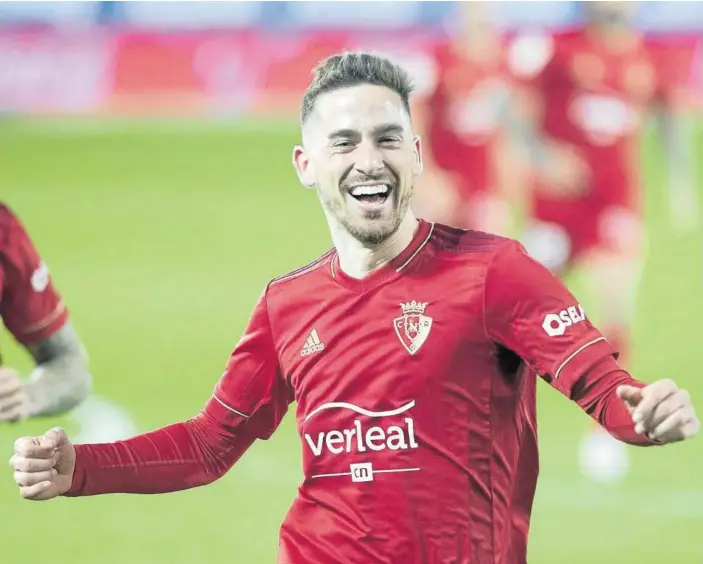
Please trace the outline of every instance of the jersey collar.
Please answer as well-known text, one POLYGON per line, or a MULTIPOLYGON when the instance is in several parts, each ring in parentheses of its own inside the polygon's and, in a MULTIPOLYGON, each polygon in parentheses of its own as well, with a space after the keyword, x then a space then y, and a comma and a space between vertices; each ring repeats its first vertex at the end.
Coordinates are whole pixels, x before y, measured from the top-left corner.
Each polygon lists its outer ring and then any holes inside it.
POLYGON ((340 267, 338 253, 334 252, 330 261, 329 270, 330 275, 335 282, 349 289, 357 291, 364 291, 401 276, 415 260, 430 240, 434 229, 434 224, 418 218, 419 224, 413 239, 405 249, 392 260, 361 279, 351 277, 344 273, 340 267))

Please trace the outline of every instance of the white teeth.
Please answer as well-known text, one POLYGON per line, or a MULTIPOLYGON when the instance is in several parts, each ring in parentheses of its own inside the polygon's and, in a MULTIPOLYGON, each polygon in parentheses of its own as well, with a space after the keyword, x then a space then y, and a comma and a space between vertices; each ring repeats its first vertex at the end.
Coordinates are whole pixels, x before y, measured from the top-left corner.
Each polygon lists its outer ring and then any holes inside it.
POLYGON ((385 184, 380 184, 376 185, 369 185, 357 186, 351 189, 351 193, 353 196, 370 195, 375 195, 379 194, 383 195, 387 194, 390 190, 389 186, 385 184))

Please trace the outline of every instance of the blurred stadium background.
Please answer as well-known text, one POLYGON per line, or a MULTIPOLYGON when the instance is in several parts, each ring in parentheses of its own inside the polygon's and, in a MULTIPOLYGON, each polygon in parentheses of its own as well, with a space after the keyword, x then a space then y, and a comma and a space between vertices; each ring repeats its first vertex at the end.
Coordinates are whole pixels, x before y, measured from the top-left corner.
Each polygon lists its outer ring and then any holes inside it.
MULTIPOLYGON (((327 230, 314 193, 300 189, 290 163, 290 149, 298 140, 296 109, 313 63, 339 49, 364 48, 387 52, 408 66, 421 88, 432 80, 432 47, 453 34, 452 2, 150 2, 0 2, 0 197, 22 217, 51 268, 89 350, 95 382, 95 397, 69 417, 0 427, 0 453, 9 458, 14 438, 60 424, 81 440, 110 440, 186 418, 198 411, 210 393, 260 291, 268 279, 311 260, 330 246, 327 230)), ((158 497, 112 496, 34 504, 20 501, 8 470, 0 482, 2 563, 274 563, 278 527, 301 479, 298 444, 292 414, 269 442, 258 444, 222 481, 203 489, 158 497)), ((703 555, 703 450, 701 440, 665 449, 631 449, 630 473, 620 483, 598 484, 580 474, 576 450, 588 418, 546 386, 540 386, 541 475, 534 514, 529 561, 538 564, 702 562, 703 555)), ((645 381, 672 375, 703 403, 700 351, 703 328, 703 227, 681 234, 667 214, 667 190, 658 141, 650 133, 644 148, 649 249, 638 306, 633 371, 645 381)), ((679 61, 685 60, 686 84, 699 102, 703 99, 703 2, 639 3, 635 23, 679 61)), ((574 2, 489 2, 490 21, 505 34, 550 33, 578 24, 584 7, 574 2)), ((700 113, 692 109, 690 119, 699 197, 703 191, 703 142, 700 113)), ((28 370, 29 359, 4 335, 1 348, 9 363, 28 370)))

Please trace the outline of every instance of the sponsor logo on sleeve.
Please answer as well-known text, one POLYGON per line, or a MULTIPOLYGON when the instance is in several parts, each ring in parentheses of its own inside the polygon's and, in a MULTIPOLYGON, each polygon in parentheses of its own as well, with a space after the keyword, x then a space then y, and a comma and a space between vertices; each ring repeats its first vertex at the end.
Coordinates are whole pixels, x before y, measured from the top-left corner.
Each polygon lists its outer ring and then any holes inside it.
POLYGON ((42 261, 40 264, 31 276, 30 281, 31 286, 35 292, 40 293, 46 290, 48 286, 49 282, 49 271, 47 265, 42 261))
POLYGON ((551 313, 546 315, 542 324, 542 327, 547 334, 552 337, 564 335, 568 327, 583 322, 586 318, 583 308, 578 304, 564 309, 557 313, 551 313))

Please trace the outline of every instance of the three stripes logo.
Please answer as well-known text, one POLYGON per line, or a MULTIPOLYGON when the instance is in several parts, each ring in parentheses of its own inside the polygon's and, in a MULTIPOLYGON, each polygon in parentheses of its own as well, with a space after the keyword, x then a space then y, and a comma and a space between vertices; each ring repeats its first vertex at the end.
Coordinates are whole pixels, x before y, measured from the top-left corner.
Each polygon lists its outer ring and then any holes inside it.
POLYGON ((324 350, 324 344, 320 340, 317 331, 313 329, 307 339, 300 353, 301 357, 305 357, 324 350))

